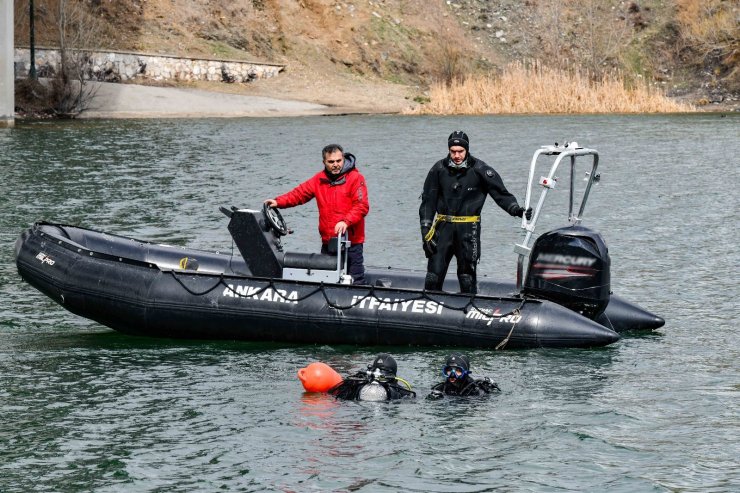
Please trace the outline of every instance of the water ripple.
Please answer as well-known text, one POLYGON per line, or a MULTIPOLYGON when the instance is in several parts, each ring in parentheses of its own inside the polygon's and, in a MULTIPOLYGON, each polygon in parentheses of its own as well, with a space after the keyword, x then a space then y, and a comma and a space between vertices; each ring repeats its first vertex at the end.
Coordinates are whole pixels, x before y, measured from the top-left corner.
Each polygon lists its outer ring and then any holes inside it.
MULTIPOLYGON (((0 342, 0 491, 407 491, 430 492, 537 491, 736 491, 740 488, 738 406, 740 376, 738 338, 737 239, 737 116, 531 117, 427 118, 367 117, 235 120, 20 123, 13 132, 0 132, 0 169, 5 186, 0 208, 0 342), (462 125, 473 139, 471 151, 499 169, 511 191, 520 197, 531 152, 540 145, 572 136, 602 152, 602 182, 593 194, 586 223, 603 233, 610 248, 613 290, 667 318, 666 326, 655 334, 627 334, 619 343, 601 350, 469 351, 475 374, 492 376, 503 391, 480 399, 422 399, 438 379, 446 348, 388 348, 399 361, 399 374, 414 385, 420 399, 391 403, 343 403, 325 395, 303 394, 295 371, 313 361, 325 361, 344 374, 363 368, 379 348, 367 348, 160 340, 124 336, 67 312, 17 278, 11 248, 21 230, 42 217, 164 243, 227 251, 232 246, 218 205, 256 206, 319 170, 321 146, 337 140, 355 153, 369 184, 372 206, 368 221, 367 263, 425 268, 418 244, 418 194, 428 167, 445 153, 444 136, 462 125)), ((511 247, 520 237, 515 223, 489 203, 483 217, 481 274, 500 278, 514 272, 511 247)), ((295 234, 285 240, 298 250, 311 251, 318 245, 315 208, 306 206, 285 212, 295 234)), ((551 214, 543 218, 553 227, 563 221, 551 214)))

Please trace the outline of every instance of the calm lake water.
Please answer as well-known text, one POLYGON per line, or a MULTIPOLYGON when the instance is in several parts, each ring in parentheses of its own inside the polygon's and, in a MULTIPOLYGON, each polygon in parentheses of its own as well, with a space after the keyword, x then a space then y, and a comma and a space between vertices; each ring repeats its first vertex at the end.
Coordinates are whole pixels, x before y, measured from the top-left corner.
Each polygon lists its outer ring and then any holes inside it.
MULTIPOLYGON (((0 491, 421 491, 740 491, 740 397, 738 205, 740 116, 708 114, 685 116, 494 117, 442 118, 375 116, 214 120, 103 121, 21 123, 0 134, 0 491), (461 127, 471 136, 471 152, 494 166, 521 203, 531 154, 541 145, 572 140, 601 151, 601 182, 591 195, 584 224, 602 233, 611 251, 613 291, 666 318, 666 327, 652 334, 629 334, 612 346, 596 350, 469 351, 475 375, 493 377, 503 392, 482 399, 375 403, 337 402, 324 395, 304 394, 295 371, 314 361, 325 361, 344 374, 362 368, 380 350, 390 351, 398 360, 399 372, 422 397, 437 380, 448 348, 300 346, 133 338, 72 315, 20 280, 13 261, 13 243, 22 230, 40 219, 76 224, 153 241, 224 251, 232 246, 219 205, 254 207, 320 170, 320 148, 337 141, 356 155, 369 184, 371 211, 367 221, 366 264, 425 268, 418 225, 419 194, 427 169, 446 153, 446 135, 461 127)), ((483 211, 483 254, 480 271, 492 277, 514 279, 513 244, 520 240, 519 224, 489 201, 483 211)), ((295 234, 285 240, 289 250, 310 252, 318 248, 316 207, 311 204, 283 212, 295 234)), ((546 227, 565 224, 562 208, 544 218, 546 227)))

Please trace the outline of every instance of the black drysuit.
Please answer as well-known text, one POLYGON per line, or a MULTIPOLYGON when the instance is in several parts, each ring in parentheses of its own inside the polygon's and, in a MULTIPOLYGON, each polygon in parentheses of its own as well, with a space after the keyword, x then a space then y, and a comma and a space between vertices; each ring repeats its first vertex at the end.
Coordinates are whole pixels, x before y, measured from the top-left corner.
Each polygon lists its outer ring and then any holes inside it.
POLYGON ((487 394, 500 389, 496 383, 492 381, 487 377, 478 380, 467 374, 464 379, 455 383, 451 383, 446 380, 435 385, 432 389, 432 398, 442 397, 440 395, 461 396, 475 396, 487 394))
POLYGON ((363 387, 374 382, 378 383, 386 390, 387 400, 391 400, 409 397, 416 397, 416 393, 400 385, 398 381, 394 378, 387 380, 376 380, 368 376, 366 372, 362 371, 346 378, 327 392, 338 399, 349 400, 361 400, 360 393, 363 387))
MULTIPOLYGON (((456 216, 479 216, 487 196, 489 194, 498 205, 512 216, 516 216, 520 208, 516 198, 506 189, 500 176, 492 167, 471 155, 467 155, 467 167, 455 168, 449 156, 434 164, 427 176, 422 194, 422 200, 419 212, 423 236, 432 225, 436 214, 456 216)), ((480 257, 480 222, 437 222, 435 237, 437 251, 429 258, 425 283, 425 290, 441 290, 452 255, 457 258, 457 273, 461 291, 465 293, 475 293, 477 289, 476 265, 480 257)))

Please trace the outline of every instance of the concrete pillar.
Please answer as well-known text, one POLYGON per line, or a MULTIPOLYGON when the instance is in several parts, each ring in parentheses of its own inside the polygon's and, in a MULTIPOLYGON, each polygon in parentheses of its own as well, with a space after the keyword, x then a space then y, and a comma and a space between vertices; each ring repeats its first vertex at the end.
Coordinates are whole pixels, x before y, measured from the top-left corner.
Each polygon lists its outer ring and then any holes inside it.
POLYGON ((14 0, 0 0, 0 128, 14 126, 15 105, 14 96, 14 24, 13 20, 14 8, 14 0))

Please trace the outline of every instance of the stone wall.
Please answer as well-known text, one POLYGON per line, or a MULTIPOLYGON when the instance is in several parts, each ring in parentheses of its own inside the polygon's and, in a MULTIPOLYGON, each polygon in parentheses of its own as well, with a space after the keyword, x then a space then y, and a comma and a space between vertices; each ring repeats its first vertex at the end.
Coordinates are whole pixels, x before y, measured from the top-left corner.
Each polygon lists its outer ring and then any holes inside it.
MULTIPOLYGON (((112 82, 130 81, 135 79, 196 81, 249 82, 256 79, 262 79, 274 77, 286 67, 284 65, 228 60, 212 60, 111 51, 99 52, 86 51, 73 54, 83 62, 85 79, 112 82)), ((35 52, 37 73, 39 77, 48 77, 53 75, 60 64, 59 50, 47 48, 36 48, 35 52)), ((16 78, 26 78, 30 69, 30 48, 16 47, 14 54, 14 69, 16 78)))

